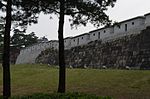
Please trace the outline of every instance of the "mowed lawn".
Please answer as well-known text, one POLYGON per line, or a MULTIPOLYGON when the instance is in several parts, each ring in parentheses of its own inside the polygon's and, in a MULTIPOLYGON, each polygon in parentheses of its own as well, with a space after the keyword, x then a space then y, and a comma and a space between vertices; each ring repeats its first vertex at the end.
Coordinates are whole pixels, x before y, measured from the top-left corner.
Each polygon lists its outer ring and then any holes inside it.
MULTIPOLYGON (((110 70, 90 69, 67 69, 67 77, 66 86, 67 92, 80 92, 84 93, 95 94, 99 96, 110 96, 114 98, 115 99, 150 99, 150 71, 148 70, 110 70)), ((12 95, 30 95, 34 93, 52 93, 57 92, 58 80, 58 70, 57 68, 53 68, 46 65, 13 65, 11 67, 12 95)), ((0 68, 0 95, 2 95, 2 65, 0 68)))

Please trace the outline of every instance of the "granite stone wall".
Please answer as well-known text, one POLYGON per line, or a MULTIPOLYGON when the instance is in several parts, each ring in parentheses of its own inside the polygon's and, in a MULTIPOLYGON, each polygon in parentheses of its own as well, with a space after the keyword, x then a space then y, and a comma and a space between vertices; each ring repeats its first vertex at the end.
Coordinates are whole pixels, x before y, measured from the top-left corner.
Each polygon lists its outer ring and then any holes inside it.
MULTIPOLYGON (((104 66, 108 67, 109 68, 125 68, 126 66, 134 68, 148 69, 149 68, 150 70, 150 28, 148 28, 144 30, 139 34, 133 34, 122 37, 114 40, 103 42, 99 41, 95 41, 91 42, 86 45, 75 47, 65 51, 66 64, 67 66, 78 67, 82 67, 101 68, 104 66)), ((36 60, 37 63, 40 63, 54 65, 58 65, 58 52, 57 50, 49 49, 45 51, 44 51, 40 54, 36 60)))

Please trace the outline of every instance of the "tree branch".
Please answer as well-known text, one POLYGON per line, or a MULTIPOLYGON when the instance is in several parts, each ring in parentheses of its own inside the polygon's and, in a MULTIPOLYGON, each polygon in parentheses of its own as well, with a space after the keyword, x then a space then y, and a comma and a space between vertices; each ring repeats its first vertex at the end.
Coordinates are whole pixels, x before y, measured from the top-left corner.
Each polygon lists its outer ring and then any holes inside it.
POLYGON ((0 1, 0 8, 4 6, 6 7, 7 6, 0 1))
POLYGON ((54 9, 49 8, 49 10, 50 10, 56 13, 60 14, 60 12, 54 9))
POLYGON ((65 16, 66 15, 79 14, 79 13, 82 14, 86 12, 84 11, 78 11, 76 12, 65 12, 65 16))

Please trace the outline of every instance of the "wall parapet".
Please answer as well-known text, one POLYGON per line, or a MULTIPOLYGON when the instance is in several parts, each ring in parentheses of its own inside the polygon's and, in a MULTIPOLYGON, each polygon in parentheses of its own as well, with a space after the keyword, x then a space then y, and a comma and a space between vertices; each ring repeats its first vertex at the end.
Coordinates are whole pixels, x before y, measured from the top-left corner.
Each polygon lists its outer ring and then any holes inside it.
MULTIPOLYGON (((122 21, 117 24, 115 24, 109 27, 105 27, 88 32, 90 33, 86 33, 79 35, 78 35, 74 37, 68 37, 64 39, 64 43, 65 49, 71 49, 71 48, 79 46, 88 44, 88 43, 93 41, 100 40, 103 42, 111 41, 121 37, 133 34, 138 34, 147 27, 150 26, 150 14, 146 14, 143 16, 141 16, 133 18, 123 21, 122 21)), ((49 48, 58 49, 58 47, 59 45, 57 40, 52 40, 48 42, 46 42, 35 44, 33 45, 28 47, 21 50, 16 62, 16 64, 29 63, 35 63, 35 60, 36 58, 41 52, 42 51, 49 48), (32 54, 32 59, 28 59, 32 54)))

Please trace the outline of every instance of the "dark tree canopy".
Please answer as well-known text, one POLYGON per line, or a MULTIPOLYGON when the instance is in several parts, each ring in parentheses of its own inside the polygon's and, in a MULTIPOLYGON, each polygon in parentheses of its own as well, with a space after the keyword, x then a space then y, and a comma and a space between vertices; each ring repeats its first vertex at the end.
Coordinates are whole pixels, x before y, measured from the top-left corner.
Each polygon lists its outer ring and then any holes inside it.
MULTIPOLYGON (((65 9, 64 14, 71 17, 70 18, 69 21, 71 22, 71 26, 74 27, 74 26, 77 27, 78 25, 82 25, 86 26, 87 23, 91 23, 95 26, 99 27, 101 25, 105 25, 110 24, 111 20, 110 22, 109 18, 105 12, 106 12, 109 6, 111 6, 113 7, 116 0, 64 0, 65 2, 65 9)), ((26 27, 29 23, 30 26, 32 23, 37 23, 38 21, 39 14, 42 12, 45 14, 54 14, 59 15, 60 13, 60 1, 62 0, 12 0, 13 5, 12 10, 13 11, 12 16, 12 20, 14 25, 16 26, 20 26, 24 28, 28 28, 26 27)), ((0 10, 4 12, 6 9, 5 4, 1 2, 7 1, 5 0, 0 0, 0 10)))
MULTIPOLYGON (((26 47, 35 43, 37 43, 38 38, 35 34, 34 32, 28 34, 24 34, 27 32, 23 29, 24 30, 20 29, 16 29, 14 28, 12 32, 13 32, 13 34, 10 40, 11 47, 12 46, 19 48, 19 49, 23 47, 26 47)), ((2 51, 2 47, 4 43, 4 29, 5 25, 4 27, 5 23, 4 18, 0 18, 0 48, 2 51)))
MULTIPOLYGON (((109 24, 111 22, 109 19, 109 18, 105 12, 106 12, 109 6, 111 6, 113 7, 116 0, 64 0, 65 7, 64 14, 71 17, 70 18, 69 21, 71 22, 71 26, 77 26, 82 24, 82 25, 86 26, 87 23, 91 23, 96 26, 105 25, 109 24)), ((23 0, 20 2, 20 6, 17 7, 21 10, 25 11, 23 12, 16 11, 18 15, 17 17, 14 17, 14 20, 21 20, 20 25, 25 24, 32 22, 37 22, 37 19, 40 12, 42 12, 45 14, 54 14, 59 15, 60 13, 60 1, 62 0, 23 0), (19 15, 19 19, 18 17, 19 15), (23 13, 25 14, 22 14, 23 13), (27 20, 24 20, 25 19, 27 20)))
MULTIPOLYGON (((37 23, 38 19, 37 21, 40 12, 42 11, 40 10, 36 11, 36 9, 31 8, 30 4, 31 5, 33 6, 31 7, 36 7, 36 8, 40 7, 36 5, 36 1, 38 0, 34 0, 30 2, 30 0, 12 0, 12 25, 11 32, 13 32, 14 33, 12 37, 11 38, 11 46, 21 47, 20 48, 23 46, 25 47, 30 45, 34 43, 37 43, 37 38, 38 38, 35 34, 34 32, 33 32, 29 34, 25 34, 27 27, 27 26, 32 24, 33 23, 37 23), (26 8, 27 6, 28 8, 28 9, 26 8)), ((6 12, 6 4, 7 0, 0 0, 0 13, 3 13, 3 15, 0 15, 1 21, 0 19, 0 31, 1 31, 1 23, 2 23, 1 20, 6 21, 6 17, 4 16, 6 12)), ((0 37, 2 36, 2 32, 1 32, 0 33, 0 37)), ((3 29, 4 31, 4 27, 2 27, 3 29)), ((3 41, 2 38, 1 41, 3 41)))
POLYGON ((21 48, 26 47, 33 44, 37 43, 38 38, 35 34, 34 32, 27 34, 26 35, 24 31, 20 31, 19 29, 15 29, 14 32, 13 36, 11 38, 11 46, 12 46, 16 47, 20 49, 21 48))

